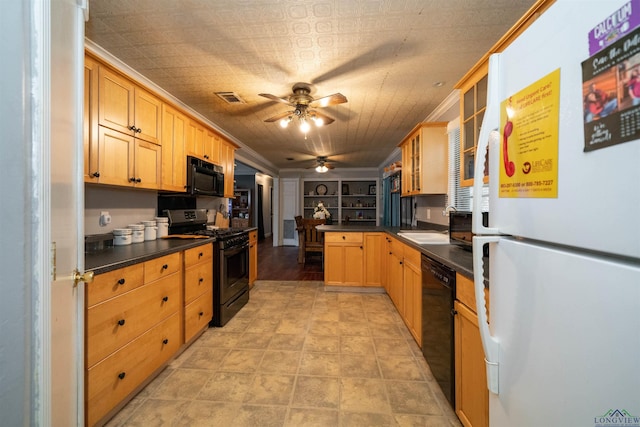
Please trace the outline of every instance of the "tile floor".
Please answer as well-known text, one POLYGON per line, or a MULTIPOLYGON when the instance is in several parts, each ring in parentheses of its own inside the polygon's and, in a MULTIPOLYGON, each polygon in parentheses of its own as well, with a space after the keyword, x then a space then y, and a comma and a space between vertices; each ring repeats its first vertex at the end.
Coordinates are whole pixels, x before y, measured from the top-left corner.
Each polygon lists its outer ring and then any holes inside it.
POLYGON ((389 298, 384 294, 325 292, 322 282, 258 281, 252 291, 249 304, 223 328, 210 328, 176 359, 109 422, 107 426, 350 426, 461 426, 433 378, 419 348, 408 331, 389 298))

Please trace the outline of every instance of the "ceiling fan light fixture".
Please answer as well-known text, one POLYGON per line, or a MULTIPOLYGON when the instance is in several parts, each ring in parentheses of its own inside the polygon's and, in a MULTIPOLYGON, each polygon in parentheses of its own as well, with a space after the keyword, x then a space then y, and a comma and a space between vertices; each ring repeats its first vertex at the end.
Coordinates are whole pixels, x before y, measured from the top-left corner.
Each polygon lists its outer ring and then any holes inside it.
POLYGON ((324 173, 328 171, 328 167, 323 164, 319 164, 315 169, 316 171, 320 173, 324 173))
POLYGON ((313 119, 317 127, 320 127, 324 125, 324 120, 322 118, 313 116, 313 119))
POLYGON ((279 123, 282 128, 287 128, 289 123, 292 121, 292 117, 290 116, 286 118, 281 119, 279 123))
POLYGON ((306 134, 310 129, 310 125, 307 120, 304 119, 300 119, 300 131, 306 134))

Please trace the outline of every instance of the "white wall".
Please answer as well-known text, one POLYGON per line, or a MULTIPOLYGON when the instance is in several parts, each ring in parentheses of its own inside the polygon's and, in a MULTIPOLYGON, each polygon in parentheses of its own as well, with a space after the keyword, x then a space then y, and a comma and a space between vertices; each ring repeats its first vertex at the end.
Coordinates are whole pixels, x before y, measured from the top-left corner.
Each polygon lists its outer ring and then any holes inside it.
POLYGON ((32 74, 31 63, 32 50, 30 45, 32 30, 29 20, 30 1, 3 1, 0 16, 0 56, 3 60, 2 75, 0 82, 0 128, 2 132, 0 144, 0 190, 3 199, 0 208, 0 226, 2 245, 0 263, 2 296, 0 302, 0 413, 2 417, 0 424, 10 426, 29 425, 33 423, 33 379, 31 371, 33 345, 30 339, 35 318, 32 290, 32 279, 34 274, 32 253, 33 249, 31 226, 32 201, 30 195, 33 182, 30 170, 31 155, 34 144, 31 137, 32 118, 30 88, 32 74))

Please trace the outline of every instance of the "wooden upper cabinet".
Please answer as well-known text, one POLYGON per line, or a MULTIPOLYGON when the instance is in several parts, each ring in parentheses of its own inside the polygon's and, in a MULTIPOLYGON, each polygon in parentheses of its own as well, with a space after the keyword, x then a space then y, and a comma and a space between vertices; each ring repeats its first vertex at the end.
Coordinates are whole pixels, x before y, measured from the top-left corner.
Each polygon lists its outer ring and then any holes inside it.
POLYGON ((203 157, 208 161, 215 164, 220 164, 220 144, 221 138, 214 132, 208 129, 207 129, 204 135, 203 152, 203 157))
MULTIPOLYGON (((479 133, 486 108, 488 73, 488 61, 491 54, 502 52, 546 10, 553 4, 556 0, 538 0, 484 56, 467 73, 453 88, 460 90, 460 115, 461 119, 460 140, 460 186, 472 186, 474 181, 475 157, 479 133)), ((484 182, 488 182, 488 164, 485 163, 485 173, 484 182)))
POLYGON ((98 131, 99 161, 99 167, 100 175, 97 182, 103 184, 151 189, 160 189, 161 177, 161 146, 138 140, 132 136, 115 131, 101 126, 98 131))
POLYGON ((136 137, 160 145, 161 108, 161 100, 149 92, 137 86, 130 80, 102 65, 99 70, 99 125, 124 133, 132 135, 136 137))
POLYGON ((160 137, 161 129, 161 110, 162 102, 156 97, 149 92, 139 87, 135 87, 135 94, 134 122, 136 129, 136 138, 142 139, 149 142, 157 144, 161 143, 160 137))
POLYGON ((185 191, 186 183, 186 164, 185 141, 187 118, 176 109, 166 104, 163 104, 162 111, 162 189, 174 191, 185 191))
POLYGON ((83 135, 84 157, 84 182, 96 182, 99 177, 98 154, 98 77, 99 63, 87 56, 84 65, 84 93, 83 116, 83 135))
POLYGON ((447 126, 446 122, 419 123, 400 144, 402 155, 402 196, 425 194, 443 194, 447 192, 448 176, 447 172, 448 156, 448 140, 446 130, 447 126))
MULTIPOLYGON (((461 88, 462 95, 461 108, 461 136, 460 159, 461 186, 469 186, 473 185, 474 170, 475 164, 475 156, 479 134, 486 108, 487 92, 487 84, 488 80, 487 71, 488 63, 477 70, 481 76, 478 81, 470 82, 468 85, 461 88)), ((487 181, 488 179, 488 165, 485 165, 485 175, 487 181)))
POLYGON ((224 197, 234 197, 234 179, 235 161, 234 159, 237 146, 225 139, 220 139, 220 164, 223 168, 224 177, 224 197))
POLYGON ((189 120, 186 125, 185 144, 186 150, 186 154, 192 156, 202 158, 204 159, 204 140, 205 130, 204 126, 194 120, 189 120))

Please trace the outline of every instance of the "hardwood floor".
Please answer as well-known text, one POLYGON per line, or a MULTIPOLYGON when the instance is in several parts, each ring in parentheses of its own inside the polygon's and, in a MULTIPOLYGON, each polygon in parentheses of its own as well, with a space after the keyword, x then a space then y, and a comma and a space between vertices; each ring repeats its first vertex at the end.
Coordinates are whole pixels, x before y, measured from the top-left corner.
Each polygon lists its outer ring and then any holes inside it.
POLYGON ((298 247, 284 246, 273 247, 272 237, 269 237, 258 243, 258 280, 285 280, 308 281, 324 281, 324 276, 321 257, 315 256, 308 260, 306 264, 297 263, 298 247))

